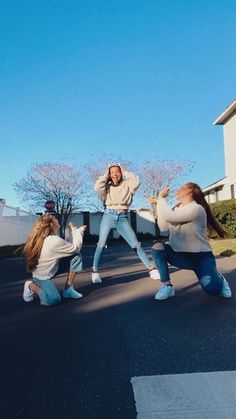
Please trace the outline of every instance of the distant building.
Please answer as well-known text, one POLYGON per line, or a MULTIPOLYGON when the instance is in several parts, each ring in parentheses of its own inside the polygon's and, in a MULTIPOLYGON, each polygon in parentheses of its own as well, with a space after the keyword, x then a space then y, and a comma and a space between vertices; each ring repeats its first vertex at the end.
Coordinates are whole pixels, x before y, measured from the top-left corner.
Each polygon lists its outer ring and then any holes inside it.
POLYGON ((225 166, 225 178, 220 179, 204 188, 203 190, 208 203, 212 203, 217 201, 229 199, 236 198, 236 98, 225 110, 213 123, 215 125, 223 125, 224 144, 225 166))

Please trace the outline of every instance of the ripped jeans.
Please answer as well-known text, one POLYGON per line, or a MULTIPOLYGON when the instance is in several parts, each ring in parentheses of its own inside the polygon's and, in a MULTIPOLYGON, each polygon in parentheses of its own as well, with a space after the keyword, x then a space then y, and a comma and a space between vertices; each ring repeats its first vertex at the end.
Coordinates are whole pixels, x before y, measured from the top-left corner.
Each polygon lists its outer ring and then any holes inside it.
POLYGON ((148 269, 152 268, 153 264, 149 259, 138 241, 137 237, 130 224, 128 218, 128 212, 119 212, 114 209, 106 209, 103 215, 100 228, 99 240, 97 244, 93 262, 93 270, 96 271, 98 270, 100 259, 110 231, 111 229, 115 229, 126 241, 135 251, 137 255, 143 263, 148 269))
POLYGON ((169 244, 163 244, 163 250, 155 248, 155 244, 152 250, 152 255, 156 265, 159 270, 161 282, 168 282, 170 279, 168 267, 168 263, 178 268, 190 270, 194 271, 198 279, 200 284, 205 292, 212 295, 216 295, 220 294, 223 285, 223 281, 221 276, 218 272, 216 266, 215 257, 211 251, 205 252, 192 253, 188 252, 177 252, 172 249, 169 244))

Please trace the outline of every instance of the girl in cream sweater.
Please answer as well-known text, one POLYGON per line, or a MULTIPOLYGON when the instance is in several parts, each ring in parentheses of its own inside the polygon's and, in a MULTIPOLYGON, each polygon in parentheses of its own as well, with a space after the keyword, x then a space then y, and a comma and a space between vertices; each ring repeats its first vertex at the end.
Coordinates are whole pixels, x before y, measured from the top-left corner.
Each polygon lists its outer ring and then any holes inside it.
POLYGON ((28 239, 24 247, 24 251, 28 269, 32 274, 32 280, 25 282, 23 296, 25 302, 33 301, 34 294, 38 294, 41 305, 50 305, 60 303, 61 297, 57 289, 52 280, 56 273, 60 273, 59 262, 62 268, 62 262, 66 262, 69 271, 65 287, 61 295, 65 298, 81 298, 82 294, 73 289, 73 282, 77 272, 82 271, 82 258, 80 252, 82 245, 85 226, 78 228, 72 223, 69 223, 72 237, 72 243, 57 236, 57 232, 60 226, 59 222, 54 216, 46 214, 38 218, 31 231, 28 239))
POLYGON ((157 243, 153 246, 152 253, 153 258, 159 270, 162 284, 162 286, 155 296, 156 300, 163 300, 175 295, 174 287, 171 283, 168 268, 169 263, 174 266, 183 269, 188 269, 194 271, 204 291, 212 295, 218 295, 223 298, 231 298, 231 291, 229 285, 223 275, 217 272, 216 264, 207 235, 207 228, 213 230, 221 237, 225 237, 225 232, 215 219, 200 187, 196 183, 189 182, 178 189, 176 196, 179 204, 173 209, 169 208, 166 201, 169 191, 166 187, 159 193, 158 198, 149 198, 150 203, 157 205, 158 222, 160 230, 164 234, 169 234, 169 241, 165 244, 157 243))
POLYGON ((132 173, 123 170, 119 164, 116 163, 109 166, 107 173, 99 177, 96 182, 94 188, 103 200, 105 208, 100 228, 99 240, 96 249, 93 262, 92 281, 94 283, 101 283, 102 281, 98 270, 101 256, 109 234, 111 229, 115 229, 135 251, 138 256, 148 270, 149 274, 152 279, 159 279, 159 273, 147 256, 137 238, 128 220, 128 209, 132 202, 133 195, 139 186, 140 184, 138 177, 132 173))

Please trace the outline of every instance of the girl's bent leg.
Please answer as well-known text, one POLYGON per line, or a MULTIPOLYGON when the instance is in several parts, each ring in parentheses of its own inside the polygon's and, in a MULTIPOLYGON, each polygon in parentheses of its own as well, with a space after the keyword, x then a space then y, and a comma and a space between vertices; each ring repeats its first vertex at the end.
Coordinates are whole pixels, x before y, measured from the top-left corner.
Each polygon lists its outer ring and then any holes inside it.
POLYGON ((84 296, 83 295, 75 290, 74 291, 73 284, 74 280, 76 276, 76 274, 82 270, 82 255, 83 254, 79 253, 77 254, 69 257, 67 261, 67 265, 69 261, 69 271, 66 282, 65 287, 62 293, 63 297, 66 298, 71 298, 76 299, 81 298, 84 296))
POLYGON ((45 305, 48 306, 56 304, 58 304, 61 302, 61 298, 59 293, 55 285, 54 284, 51 279, 41 280, 34 278, 33 281, 40 289, 39 296, 41 305, 45 305))
POLYGON ((158 269, 160 274, 160 278, 161 282, 166 283, 170 282, 170 278, 169 273, 167 256, 167 252, 164 245, 160 244, 156 244, 152 249, 152 256, 155 263, 158 269))
POLYGON ((224 277, 218 273, 217 269, 214 255, 210 252, 200 252, 198 258, 196 262, 195 272, 198 278, 200 284, 205 292, 211 295, 221 295, 222 290, 224 285, 224 277))
POLYGON ((164 300, 174 296, 175 294, 175 290, 170 281, 168 266, 167 259, 167 252, 165 248, 161 243, 157 243, 152 249, 152 255, 157 267, 158 267, 161 281, 163 285, 158 291, 155 295, 155 299, 158 300, 164 300))
POLYGON ((168 262, 172 264, 177 267, 184 269, 192 269, 192 267, 188 260, 186 254, 179 252, 175 252, 168 244, 156 243, 152 249, 152 255, 155 262, 159 270, 161 281, 163 285, 160 289, 155 295, 155 299, 160 300, 164 300, 175 295, 175 288, 171 285, 169 273, 168 262))

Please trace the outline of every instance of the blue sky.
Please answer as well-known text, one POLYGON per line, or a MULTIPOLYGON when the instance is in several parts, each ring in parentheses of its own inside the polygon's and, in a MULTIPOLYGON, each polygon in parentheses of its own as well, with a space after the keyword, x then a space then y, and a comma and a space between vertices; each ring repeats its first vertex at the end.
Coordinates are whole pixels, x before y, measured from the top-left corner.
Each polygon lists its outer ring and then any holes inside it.
POLYGON ((236 2, 232 0, 89 0, 85 1, 59 0, 0 0, 0 134, 1 154, 0 177, 0 198, 6 198, 8 205, 18 205, 22 207, 11 185, 22 178, 33 163, 51 161, 60 162, 66 159, 84 162, 99 159, 103 153, 116 154, 130 160, 149 159, 156 155, 159 159, 181 159, 195 161, 190 178, 203 187, 224 176, 223 129, 212 124, 215 119, 235 98, 236 74, 236 2))

